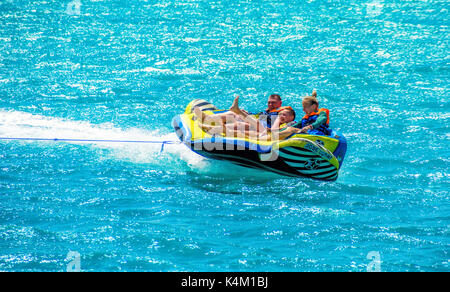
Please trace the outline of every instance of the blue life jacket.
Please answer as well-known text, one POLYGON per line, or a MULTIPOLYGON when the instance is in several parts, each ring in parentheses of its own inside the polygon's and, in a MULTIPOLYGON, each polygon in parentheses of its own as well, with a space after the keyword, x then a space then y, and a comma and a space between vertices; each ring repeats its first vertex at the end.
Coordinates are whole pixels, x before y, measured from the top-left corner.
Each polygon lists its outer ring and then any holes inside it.
POLYGON ((329 114, 329 110, 324 108, 322 108, 317 111, 318 112, 314 112, 308 115, 305 115, 301 121, 301 128, 308 126, 312 124, 316 121, 318 117, 321 112, 326 112, 327 117, 327 121, 316 129, 309 130, 307 134, 316 135, 325 135, 329 136, 331 134, 331 130, 329 127, 329 120, 330 122, 329 114))

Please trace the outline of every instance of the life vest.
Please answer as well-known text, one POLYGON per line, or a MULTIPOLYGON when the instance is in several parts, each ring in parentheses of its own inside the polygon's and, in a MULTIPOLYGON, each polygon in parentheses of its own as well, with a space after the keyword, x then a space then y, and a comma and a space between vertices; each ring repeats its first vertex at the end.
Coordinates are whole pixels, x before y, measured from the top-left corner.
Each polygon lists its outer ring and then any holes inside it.
POLYGON ((304 116, 301 122, 301 126, 302 128, 310 125, 314 123, 317 119, 321 112, 325 112, 327 116, 327 121, 316 129, 315 129, 308 131, 308 133, 313 134, 317 134, 330 135, 331 131, 329 128, 329 124, 330 120, 329 110, 324 108, 322 108, 315 112, 304 116))

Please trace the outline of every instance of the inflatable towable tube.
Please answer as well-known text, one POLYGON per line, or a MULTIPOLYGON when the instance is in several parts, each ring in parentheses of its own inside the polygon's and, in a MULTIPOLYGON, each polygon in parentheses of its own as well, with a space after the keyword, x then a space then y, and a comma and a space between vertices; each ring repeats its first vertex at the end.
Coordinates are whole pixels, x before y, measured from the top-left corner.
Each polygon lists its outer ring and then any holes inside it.
POLYGON ((220 135, 211 135, 200 128, 197 119, 194 118, 193 109, 198 106, 206 115, 212 115, 226 111, 220 110, 210 103, 204 100, 196 99, 189 103, 184 113, 173 118, 172 125, 179 139, 193 151, 205 157, 221 160, 226 160, 245 167, 260 169, 291 177, 306 177, 319 180, 332 181, 336 180, 344 159, 348 143, 343 135, 333 130, 330 136, 296 134, 284 140, 270 141, 259 141, 246 138, 227 137, 220 135))

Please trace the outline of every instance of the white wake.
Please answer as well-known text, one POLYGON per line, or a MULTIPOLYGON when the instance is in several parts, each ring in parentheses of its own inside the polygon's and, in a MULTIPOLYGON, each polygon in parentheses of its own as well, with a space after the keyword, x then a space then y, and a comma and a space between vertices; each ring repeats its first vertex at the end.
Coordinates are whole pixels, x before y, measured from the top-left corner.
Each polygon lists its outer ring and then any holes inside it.
MULTIPOLYGON (((163 141, 173 141, 177 143, 178 139, 175 133, 162 133, 157 130, 146 130, 137 128, 123 129, 110 123, 96 125, 86 121, 76 121, 52 117, 41 116, 19 111, 8 111, 0 109, 0 138, 72 139, 93 140, 138 141, 145 141, 162 142, 160 143, 127 143, 105 142, 56 142, 60 143, 83 144, 89 147, 108 149, 112 150, 111 154, 114 158, 126 160, 138 163, 148 163, 162 165, 166 165, 170 160, 179 159, 183 160, 190 166, 197 169, 204 167, 205 159, 191 151, 185 146, 181 144, 165 144, 163 152, 161 154, 161 146, 163 141)), ((44 147, 55 142, 51 141, 46 142, 20 141, 20 143, 36 143, 44 147)), ((11 143, 11 140, 2 140, 0 143, 11 143)))

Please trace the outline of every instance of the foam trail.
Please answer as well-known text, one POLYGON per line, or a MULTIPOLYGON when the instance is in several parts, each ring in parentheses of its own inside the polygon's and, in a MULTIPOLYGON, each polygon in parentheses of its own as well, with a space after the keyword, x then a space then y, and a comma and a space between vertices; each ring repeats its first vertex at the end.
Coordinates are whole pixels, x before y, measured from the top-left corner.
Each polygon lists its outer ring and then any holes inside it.
MULTIPOLYGON (((78 121, 66 120, 58 118, 41 116, 19 111, 10 111, 0 110, 0 137, 11 138, 38 138, 51 139, 55 138, 62 139, 110 140, 149 141, 177 141, 176 133, 163 134, 157 131, 151 131, 134 128, 125 130, 117 127, 109 123, 97 125, 84 121, 78 121)), ((189 150, 183 145, 177 144, 164 146, 164 154, 160 155, 161 144, 112 143, 110 142, 63 142, 74 144, 87 144, 93 147, 112 150, 112 155, 116 158, 141 163, 146 163, 167 164, 167 159, 176 159, 181 158, 191 166, 196 167, 202 167, 204 159, 189 150)), ((52 142, 39 142, 38 145, 47 145, 52 142)), ((23 143, 34 143, 32 142, 20 142, 23 143)))
MULTIPOLYGON (((126 129, 119 128, 110 123, 96 125, 85 121, 76 121, 27 113, 19 111, 7 111, 0 109, 0 137, 7 138, 77 139, 96 140, 159 141, 179 141, 175 133, 163 133, 136 128, 126 129)), ((150 164, 166 170, 186 171, 190 169, 197 173, 221 177, 223 176, 241 178, 241 173, 236 171, 237 166, 225 162, 209 160, 195 153, 182 144, 165 144, 163 153, 160 153, 161 144, 128 143, 98 142, 58 141, 57 143, 84 145, 100 149, 107 149, 110 156, 114 159, 129 161, 135 163, 150 164)), ((45 142, 22 141, 18 142, 6 141, 0 141, 0 143, 28 143, 45 147, 56 144, 51 141, 45 142)), ((265 177, 269 174, 254 170, 246 169, 246 174, 265 177)))

